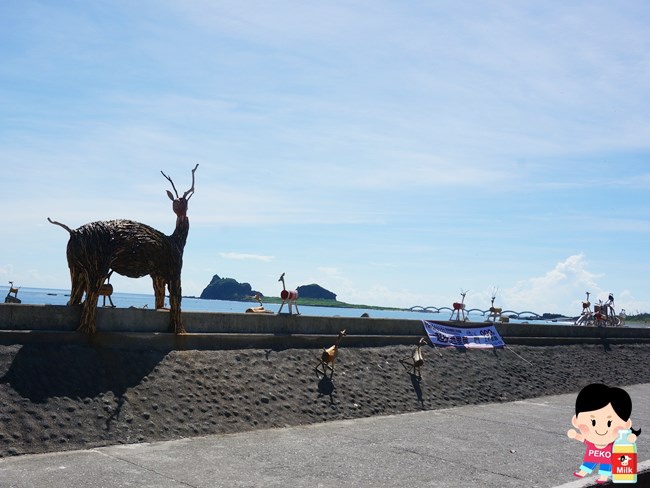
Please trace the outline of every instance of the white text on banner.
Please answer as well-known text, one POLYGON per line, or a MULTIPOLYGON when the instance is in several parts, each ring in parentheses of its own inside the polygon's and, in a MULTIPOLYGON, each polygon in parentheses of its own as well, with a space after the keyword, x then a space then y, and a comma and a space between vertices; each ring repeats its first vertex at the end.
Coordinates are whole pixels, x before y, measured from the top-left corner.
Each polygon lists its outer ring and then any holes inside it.
POLYGON ((423 320, 424 327, 431 341, 434 345, 447 347, 451 346, 469 348, 500 348, 505 346, 504 342, 496 329, 494 325, 487 325, 475 328, 470 328, 454 327, 430 321, 423 320))

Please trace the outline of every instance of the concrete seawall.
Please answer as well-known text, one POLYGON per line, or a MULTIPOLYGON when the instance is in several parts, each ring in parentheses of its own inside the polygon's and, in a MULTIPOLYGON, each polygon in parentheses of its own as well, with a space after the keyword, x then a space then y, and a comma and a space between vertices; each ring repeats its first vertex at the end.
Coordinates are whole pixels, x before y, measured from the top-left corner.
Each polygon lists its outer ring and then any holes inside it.
MULTIPOLYGON (((420 320, 334 317, 291 315, 199 312, 182 312, 182 319, 188 334, 180 336, 168 333, 169 313, 163 310, 128 308, 99 308, 97 316, 97 333, 91 338, 75 332, 81 313, 81 306, 0 304, 0 343, 7 344, 40 341, 98 342, 102 344, 130 347, 158 347, 173 349, 204 349, 242 347, 286 347, 323 346, 323 340, 338 333, 343 328, 349 333, 345 343, 352 345, 414 344, 425 333, 420 320)), ((497 329, 507 344, 544 345, 615 343, 650 343, 650 329, 629 327, 611 328, 582 327, 558 325, 497 323, 497 329)), ((435 314, 423 314, 421 318, 463 327, 480 327, 482 323, 461 323, 435 320, 435 314)))

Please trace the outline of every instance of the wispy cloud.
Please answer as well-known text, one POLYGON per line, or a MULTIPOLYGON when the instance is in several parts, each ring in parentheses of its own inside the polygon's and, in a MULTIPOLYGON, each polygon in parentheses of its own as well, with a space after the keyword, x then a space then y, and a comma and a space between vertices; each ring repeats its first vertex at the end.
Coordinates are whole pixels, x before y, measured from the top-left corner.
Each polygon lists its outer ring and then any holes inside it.
POLYGON ((522 307, 540 313, 544 311, 553 311, 568 314, 579 314, 579 303, 585 298, 585 292, 589 291, 594 298, 606 298, 607 292, 600 287, 598 280, 607 277, 602 273, 598 274, 589 271, 586 258, 582 253, 571 256, 560 262, 551 270, 540 276, 529 278, 503 290, 500 297, 505 307, 511 310, 521 311, 522 307))

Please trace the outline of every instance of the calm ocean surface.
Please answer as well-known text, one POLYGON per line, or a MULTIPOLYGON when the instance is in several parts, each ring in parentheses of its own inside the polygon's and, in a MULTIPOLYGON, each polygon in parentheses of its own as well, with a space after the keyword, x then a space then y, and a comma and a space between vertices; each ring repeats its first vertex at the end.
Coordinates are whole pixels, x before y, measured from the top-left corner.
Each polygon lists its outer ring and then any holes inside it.
MULTIPOLYGON (((388 310, 305 306, 299 304, 300 314, 310 316, 327 316, 358 317, 365 313, 374 318, 390 318, 420 320, 450 320, 451 312, 444 310, 438 313, 388 310)), ((205 299, 182 297, 182 311, 189 311, 244 313, 246 309, 252 306, 257 306, 257 303, 205 299)), ((37 288, 28 288, 24 287, 19 289, 18 298, 25 304, 56 305, 66 305, 69 298, 70 290, 37 288)), ((142 307, 154 308, 154 294, 136 294, 115 292, 112 296, 113 302, 117 308, 142 307)), ((485 321, 487 317, 473 311, 470 315, 470 321, 485 321)), ((277 312, 280 306, 279 304, 265 304, 265 308, 277 312)), ((1 287, 0 293, 4 297, 8 291, 8 287, 1 287)), ((99 305, 103 305, 103 297, 99 298, 99 305)), ((288 307, 285 303, 283 312, 288 312, 288 307)), ((546 323, 543 321, 534 321, 538 323, 546 323)))

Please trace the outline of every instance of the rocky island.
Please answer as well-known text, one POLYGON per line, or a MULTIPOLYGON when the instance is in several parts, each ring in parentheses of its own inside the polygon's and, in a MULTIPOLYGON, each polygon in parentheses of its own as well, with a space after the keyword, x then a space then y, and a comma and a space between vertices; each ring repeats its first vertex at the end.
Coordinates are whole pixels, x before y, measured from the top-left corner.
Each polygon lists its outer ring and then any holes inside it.
POLYGON ((200 296, 201 299, 212 299, 238 301, 248 301, 257 294, 262 294, 252 289, 250 283, 240 283, 236 280, 232 278, 222 278, 215 274, 210 282, 202 292, 200 296))
MULTIPOLYGON (((202 292, 200 296, 201 299, 211 299, 237 301, 251 301, 257 295, 264 296, 261 292, 254 290, 248 282, 240 283, 236 280, 232 278, 222 278, 215 274, 212 278, 210 282, 202 292)), ((336 294, 316 284, 298 286, 297 289, 300 298, 336 301, 336 294)))

